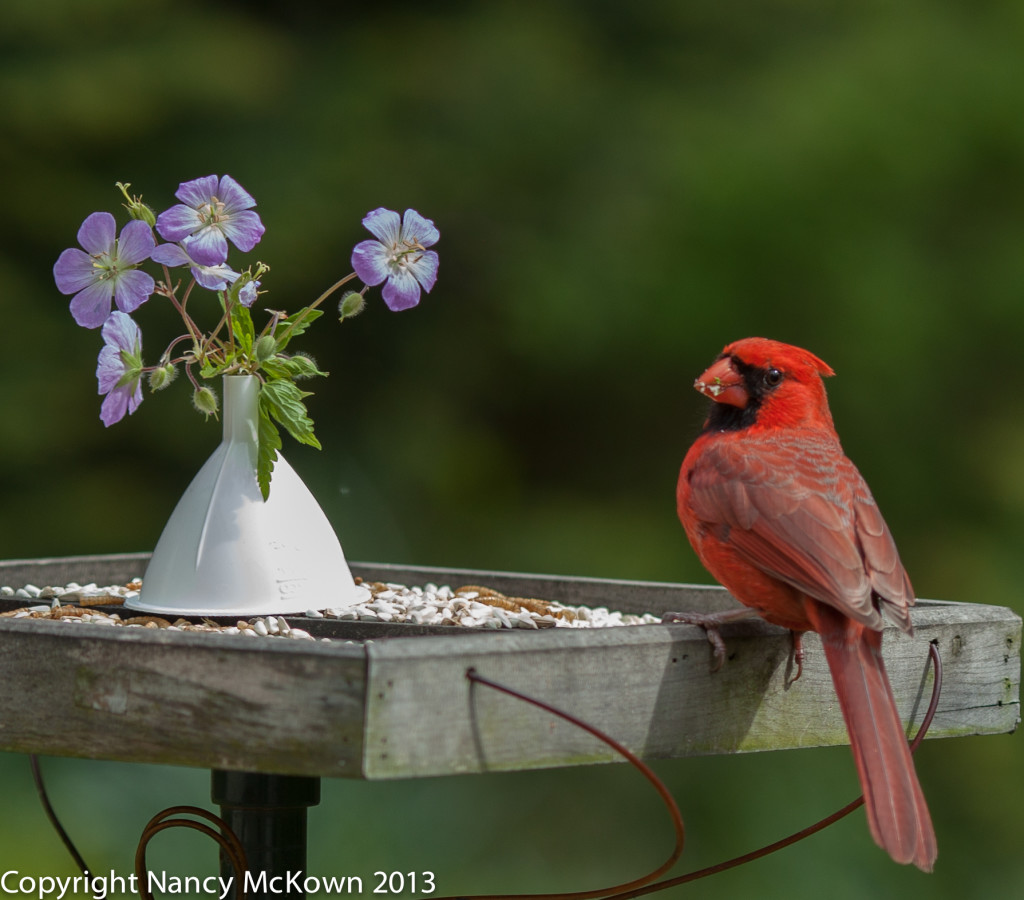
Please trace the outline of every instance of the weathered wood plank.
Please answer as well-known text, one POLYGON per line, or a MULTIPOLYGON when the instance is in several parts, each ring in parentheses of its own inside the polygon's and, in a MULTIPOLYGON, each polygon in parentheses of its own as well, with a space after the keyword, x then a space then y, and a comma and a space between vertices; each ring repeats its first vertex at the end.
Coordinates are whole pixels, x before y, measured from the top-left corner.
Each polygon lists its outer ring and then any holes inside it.
MULTIPOLYGON (((325 635, 360 638, 353 644, 270 640, 0 618, 0 749, 294 774, 386 778, 579 764, 615 758, 602 743, 537 709, 466 681, 470 665, 483 674, 558 705, 611 733, 645 757, 668 757, 845 743, 846 737, 820 647, 809 635, 804 675, 795 685, 787 682, 788 634, 756 620, 724 628, 730 657, 720 673, 709 673, 709 647, 701 630, 683 625, 478 633, 426 634, 411 626, 381 627, 371 642, 363 624, 308 620, 325 635)), ((915 637, 887 630, 884 651, 902 716, 918 723, 932 691, 927 642, 937 640, 945 666, 944 692, 931 737, 1013 731, 1019 716, 1021 619, 1009 610, 991 606, 921 601, 914 611, 915 637)), ((352 566, 366 578, 407 583, 485 584, 506 593, 633 612, 725 608, 735 603, 722 588, 368 564, 352 566)), ((144 570, 147 554, 0 563, 0 584, 120 583, 144 570)))
POLYGON ((40 587, 51 585, 64 585, 75 580, 83 585, 92 582, 102 585, 127 583, 130 579, 142 575, 150 558, 151 553, 128 553, 101 555, 9 560, 0 561, 0 584, 16 588, 29 584, 35 584, 40 587))
MULTIPOLYGON (((841 744, 848 741, 817 637, 807 635, 804 674, 794 685, 787 682, 789 634, 758 621, 724 628, 730 657, 719 673, 709 673, 708 646, 700 630, 687 626, 643 626, 592 633, 562 631, 524 635, 497 644, 436 638, 428 642, 379 642, 369 646, 366 752, 366 775, 379 778, 536 767, 616 759, 614 753, 587 734, 515 699, 469 684, 464 673, 471 665, 486 676, 561 707, 618 738, 642 756, 656 758, 841 744)), ((1013 731, 1019 719, 1019 670, 1020 618, 998 607, 925 603, 915 611, 916 636, 910 639, 894 628, 886 632, 885 657, 903 720, 918 724, 931 696, 932 676, 928 661, 928 641, 938 640, 944 663, 944 691, 929 737, 1013 731)))
POLYGON ((358 775, 361 768, 365 669, 363 647, 249 639, 239 636, 194 634, 146 629, 105 628, 57 621, 0 619, 0 750, 290 774, 358 775))

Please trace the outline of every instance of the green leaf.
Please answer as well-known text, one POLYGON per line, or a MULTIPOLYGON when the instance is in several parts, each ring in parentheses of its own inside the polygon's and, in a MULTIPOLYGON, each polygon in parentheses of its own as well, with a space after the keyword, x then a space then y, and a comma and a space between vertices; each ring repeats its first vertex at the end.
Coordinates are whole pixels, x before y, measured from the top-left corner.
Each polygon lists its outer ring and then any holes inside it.
POLYGON ((232 328, 236 344, 246 356, 251 355, 255 334, 255 329, 249 309, 244 306, 239 302, 235 302, 231 308, 231 318, 232 328))
POLYGON ((286 428, 293 438, 302 443, 321 449, 321 445, 314 434, 312 421, 309 417, 303 399, 312 393, 301 391, 291 380, 275 380, 264 383, 260 392, 260 408, 265 408, 274 419, 286 428))
POLYGON ((208 380, 214 379, 224 370, 225 366, 223 363, 213 363, 207 359, 202 362, 200 369, 200 374, 203 379, 208 380))
POLYGON ((269 405, 264 402, 263 393, 261 389, 259 406, 258 431, 257 479, 264 501, 269 497, 272 474, 277 458, 277 452, 283 444, 278 430, 271 418, 269 405))
POLYGON ((283 350, 291 340, 305 332, 313 322, 323 314, 323 310, 306 307, 292 314, 275 335, 278 341, 278 351, 283 350))
POLYGON ((265 360, 261 363, 260 368, 271 380, 288 379, 290 375, 283 363, 283 359, 275 356, 265 360))

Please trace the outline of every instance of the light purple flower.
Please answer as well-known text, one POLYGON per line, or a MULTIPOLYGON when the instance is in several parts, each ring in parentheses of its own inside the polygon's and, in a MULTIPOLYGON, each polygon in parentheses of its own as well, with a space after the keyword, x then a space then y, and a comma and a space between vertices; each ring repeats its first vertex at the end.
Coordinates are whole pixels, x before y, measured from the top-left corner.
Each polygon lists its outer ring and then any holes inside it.
MULTIPOLYGON (((171 267, 188 265, 192 275, 200 286, 211 291, 224 291, 242 276, 225 264, 214 266, 204 266, 197 262, 189 253, 184 244, 159 244, 153 252, 151 258, 158 263, 171 267)), ((257 298, 257 290, 261 282, 249 279, 239 290, 239 300, 245 307, 251 307, 257 298)))
POLYGON ((141 385, 142 371, 141 348, 141 331, 131 317, 119 311, 112 311, 103 325, 101 333, 105 343, 99 354, 96 372, 98 383, 98 393, 106 395, 101 407, 100 419, 109 427, 137 409, 143 399, 141 385))
POLYGON ((238 296, 239 302, 246 307, 252 307, 258 296, 258 289, 261 283, 259 280, 249 280, 239 289, 238 296))
POLYGON ((225 263, 228 253, 228 238, 243 252, 251 251, 262 237, 265 229, 257 214, 250 210, 257 202, 230 176, 226 175, 219 179, 214 174, 180 184, 175 196, 183 202, 161 213, 157 219, 157 230, 166 241, 182 242, 191 257, 203 266, 217 266, 225 263))
POLYGON ((159 244, 152 253, 151 258, 156 262, 169 267, 190 266, 192 275, 200 286, 209 290, 217 291, 224 290, 238 278, 239 274, 223 263, 218 265, 209 266, 199 263, 189 252, 184 245, 174 244, 159 244))
POLYGON ((63 251, 54 266, 53 271, 58 289, 65 294, 75 294, 70 304, 72 314, 79 325, 88 328, 101 327, 110 313, 112 299, 123 313, 131 313, 144 303, 155 290, 154 278, 135 267, 150 257, 155 241, 150 226, 139 220, 129 221, 116 239, 116 221, 109 212, 96 212, 87 217, 78 231, 78 240, 85 252, 74 247, 63 251))
POLYGON ((418 305, 421 287, 429 293, 436 281, 438 269, 438 256, 436 252, 425 250, 439 240, 439 232, 432 222, 411 209, 406 210, 403 220, 396 211, 379 208, 367 214, 362 223, 378 239, 363 241, 355 246, 352 257, 352 264, 358 277, 367 285, 374 286, 386 281, 382 296, 390 309, 399 311, 418 305))

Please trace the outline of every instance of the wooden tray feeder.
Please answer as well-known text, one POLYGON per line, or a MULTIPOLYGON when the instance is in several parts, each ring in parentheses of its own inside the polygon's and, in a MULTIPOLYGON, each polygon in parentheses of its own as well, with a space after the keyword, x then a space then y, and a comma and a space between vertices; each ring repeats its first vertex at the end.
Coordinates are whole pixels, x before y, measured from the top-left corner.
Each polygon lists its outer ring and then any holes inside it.
MULTIPOLYGON (((329 641, 302 641, 0 618, 0 750, 190 766, 224 771, 382 779, 577 765, 618 759, 602 742, 538 709, 467 681, 468 669, 560 707, 618 739, 644 758, 664 758, 840 744, 848 741, 819 642, 809 633, 802 678, 788 682, 789 633, 756 620, 723 628, 729 656, 719 673, 709 672, 710 648, 702 630, 688 625, 642 625, 587 629, 503 630, 298 618, 287 621, 329 641)), ((1019 721, 1021 619, 1008 609, 984 604, 920 600, 913 611, 914 637, 887 628, 883 651, 901 715, 914 731, 932 695, 928 642, 938 641, 945 682, 929 738, 1011 732, 1019 721)), ((730 608, 736 602, 721 588, 671 584, 367 564, 352 567, 364 579, 408 584, 483 584, 505 594, 637 613, 730 608)), ((144 572, 147 554, 0 562, 0 585, 118 584, 144 572)), ((0 612, 35 602, 11 598, 0 601, 0 612)))

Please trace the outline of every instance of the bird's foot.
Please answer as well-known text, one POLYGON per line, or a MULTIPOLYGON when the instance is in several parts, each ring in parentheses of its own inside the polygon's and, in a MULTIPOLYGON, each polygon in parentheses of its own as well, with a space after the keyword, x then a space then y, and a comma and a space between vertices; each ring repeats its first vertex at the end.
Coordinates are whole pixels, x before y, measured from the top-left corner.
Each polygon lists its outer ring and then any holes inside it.
POLYGON ((710 670, 715 673, 721 668, 725 660, 726 650, 725 644, 719 630, 722 625, 758 616, 754 609, 742 608, 711 613, 691 612, 665 612, 661 620, 663 624, 680 623, 693 625, 703 628, 713 649, 713 659, 710 670))

